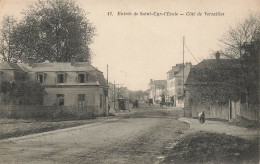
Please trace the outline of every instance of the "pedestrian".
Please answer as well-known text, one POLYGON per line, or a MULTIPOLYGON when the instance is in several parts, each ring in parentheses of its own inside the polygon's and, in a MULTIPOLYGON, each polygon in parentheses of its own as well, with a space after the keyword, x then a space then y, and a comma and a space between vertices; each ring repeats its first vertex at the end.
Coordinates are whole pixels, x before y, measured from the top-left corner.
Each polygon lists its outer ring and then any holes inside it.
POLYGON ((199 121, 201 124, 205 123, 205 115, 204 111, 203 111, 199 113, 199 121))

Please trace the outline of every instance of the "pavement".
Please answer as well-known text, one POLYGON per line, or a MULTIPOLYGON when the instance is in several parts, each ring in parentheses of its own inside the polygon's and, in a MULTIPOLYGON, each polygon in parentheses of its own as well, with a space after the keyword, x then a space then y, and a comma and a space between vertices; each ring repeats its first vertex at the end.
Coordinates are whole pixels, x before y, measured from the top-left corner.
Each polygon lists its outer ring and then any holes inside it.
POLYGON ((200 123, 198 119, 190 118, 179 118, 179 121, 182 121, 190 124, 190 130, 193 131, 205 131, 219 133, 226 133, 224 134, 240 137, 246 139, 252 140, 259 139, 259 130, 257 129, 250 129, 236 126, 227 124, 226 122, 214 121, 209 120, 205 120, 205 123, 203 124, 200 123))

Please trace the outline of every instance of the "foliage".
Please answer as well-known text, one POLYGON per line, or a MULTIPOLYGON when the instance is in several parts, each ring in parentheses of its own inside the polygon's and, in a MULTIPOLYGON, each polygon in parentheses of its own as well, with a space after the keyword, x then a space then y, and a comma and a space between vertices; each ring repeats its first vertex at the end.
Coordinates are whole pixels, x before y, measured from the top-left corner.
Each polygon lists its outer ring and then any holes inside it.
POLYGON ((239 90, 235 87, 231 85, 232 86, 229 86, 221 84, 216 84, 212 85, 208 84, 210 85, 200 85, 192 86, 191 93, 191 101, 196 104, 199 103, 221 104, 223 105, 228 103, 230 99, 234 101, 237 101, 239 98, 240 94, 239 90))
POLYGON ((258 41, 260 37, 260 15, 258 14, 252 14, 244 20, 233 27, 230 27, 228 31, 224 34, 220 40, 220 42, 224 50, 223 55, 229 58, 238 58, 238 59, 242 58, 242 51, 244 43, 249 44, 258 41))
POLYGON ((260 40, 260 14, 252 14, 243 21, 239 23, 234 27, 230 27, 230 28, 220 40, 222 44, 224 49, 223 51, 223 55, 228 58, 235 58, 239 61, 240 67, 240 76, 237 80, 241 81, 242 84, 240 88, 242 94, 247 95, 249 100, 251 100, 251 103, 255 103, 255 104, 259 103, 259 91, 258 93, 259 87, 259 62, 260 40))
POLYGON ((134 100, 140 100, 146 98, 144 97, 149 95, 149 92, 140 90, 136 91, 129 91, 129 99, 134 100))
POLYGON ((5 105, 40 105, 43 103, 43 99, 45 94, 45 92, 44 88, 40 83, 29 80, 25 81, 10 81, 12 82, 6 81, 2 81, 0 85, 1 100, 2 100, 5 105))
POLYGON ((204 132, 198 132, 196 133, 191 133, 183 137, 177 144, 169 153, 169 154, 165 159, 164 163, 222 163, 237 163, 239 159, 241 163, 242 153, 249 153, 255 154, 254 159, 249 157, 243 159, 245 163, 249 160, 258 160, 257 156, 257 152, 253 153, 251 151, 251 145, 255 144, 240 138, 223 134, 204 132))
POLYGON ((28 62, 29 58, 32 58, 36 60, 36 62, 42 62, 46 61, 53 62, 69 62, 73 57, 78 57, 78 61, 87 61, 91 59, 89 44, 91 44, 95 29, 84 15, 84 11, 78 7, 73 0, 38 0, 35 4, 31 5, 29 9, 24 13, 24 18, 18 24, 15 28, 11 36, 14 42, 18 56, 15 57, 23 62, 28 62))
POLYGON ((240 67, 236 65, 237 61, 229 59, 225 60, 224 59, 220 61, 205 61, 208 63, 200 63, 205 66, 201 68, 191 69, 190 74, 193 78, 194 85, 189 86, 190 90, 191 98, 192 103, 199 103, 222 104, 227 104, 230 99, 234 101, 238 100, 242 91, 243 93, 243 84, 240 78, 240 67))
POLYGON ((18 56, 16 50, 13 38, 12 39, 11 35, 16 27, 17 22, 14 17, 10 16, 4 16, 2 22, 2 26, 0 32, 0 60, 2 61, 13 62, 17 62, 17 59, 14 57, 18 56))

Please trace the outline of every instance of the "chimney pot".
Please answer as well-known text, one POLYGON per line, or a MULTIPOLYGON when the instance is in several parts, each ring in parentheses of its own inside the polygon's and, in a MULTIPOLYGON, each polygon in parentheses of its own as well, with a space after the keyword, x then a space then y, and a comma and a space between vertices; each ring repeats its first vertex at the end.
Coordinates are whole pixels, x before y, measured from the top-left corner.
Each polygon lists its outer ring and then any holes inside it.
POLYGON ((76 59, 73 57, 71 60, 71 66, 75 66, 76 63, 76 59))
POLYGON ((221 59, 220 58, 220 54, 218 50, 215 55, 217 60, 221 59))
POLYGON ((33 58, 28 58, 28 66, 31 67, 32 67, 35 61, 35 59, 33 58))

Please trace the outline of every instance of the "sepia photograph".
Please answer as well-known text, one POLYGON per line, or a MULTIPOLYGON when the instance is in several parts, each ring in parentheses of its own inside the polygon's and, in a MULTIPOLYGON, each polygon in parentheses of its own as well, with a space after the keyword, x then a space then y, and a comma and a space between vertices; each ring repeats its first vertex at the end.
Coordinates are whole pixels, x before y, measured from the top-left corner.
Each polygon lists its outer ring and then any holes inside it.
POLYGON ((0 164, 133 164, 260 164, 259 116, 260 86, 259 78, 260 74, 260 0, 254 0, 103 0, 0 0, 0 164))

